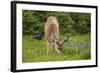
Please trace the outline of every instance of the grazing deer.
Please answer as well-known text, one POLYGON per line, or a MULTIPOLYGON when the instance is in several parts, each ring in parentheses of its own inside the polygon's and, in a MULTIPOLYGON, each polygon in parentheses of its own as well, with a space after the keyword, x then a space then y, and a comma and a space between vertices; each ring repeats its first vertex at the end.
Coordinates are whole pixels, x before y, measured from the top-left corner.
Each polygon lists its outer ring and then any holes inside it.
POLYGON ((59 23, 57 19, 56 18, 56 17, 51 16, 47 18, 47 22, 45 24, 44 28, 45 38, 47 49, 47 55, 49 52, 53 52, 54 49, 59 55, 60 51, 64 48, 63 47, 64 42, 68 40, 68 38, 62 41, 59 40, 59 23))

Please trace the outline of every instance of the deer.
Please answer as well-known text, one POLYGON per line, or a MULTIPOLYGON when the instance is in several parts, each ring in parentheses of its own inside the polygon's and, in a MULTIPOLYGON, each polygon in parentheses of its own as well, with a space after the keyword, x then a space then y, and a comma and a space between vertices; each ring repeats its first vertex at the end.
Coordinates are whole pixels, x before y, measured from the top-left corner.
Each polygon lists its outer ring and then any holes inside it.
POLYGON ((52 16, 49 16, 47 19, 47 20, 44 26, 44 31, 45 35, 44 35, 47 48, 47 54, 49 54, 49 52, 53 52, 54 50, 59 54, 60 54, 64 47, 64 44, 67 40, 68 42, 69 36, 63 40, 61 41, 59 37, 59 23, 56 17, 52 16))

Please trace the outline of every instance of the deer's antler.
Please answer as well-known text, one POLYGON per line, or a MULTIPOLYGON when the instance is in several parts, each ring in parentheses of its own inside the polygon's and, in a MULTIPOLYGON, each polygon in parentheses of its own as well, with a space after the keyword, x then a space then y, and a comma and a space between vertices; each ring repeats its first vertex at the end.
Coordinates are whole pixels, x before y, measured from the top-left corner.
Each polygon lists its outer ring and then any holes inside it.
POLYGON ((70 34, 68 35, 67 36, 63 41, 59 41, 57 44, 59 45, 59 49, 62 50, 64 49, 64 43, 69 41, 70 39, 71 34, 70 36, 70 34))
POLYGON ((68 42, 71 36, 71 34, 67 35, 67 38, 64 39, 62 43, 63 44, 66 42, 68 42))

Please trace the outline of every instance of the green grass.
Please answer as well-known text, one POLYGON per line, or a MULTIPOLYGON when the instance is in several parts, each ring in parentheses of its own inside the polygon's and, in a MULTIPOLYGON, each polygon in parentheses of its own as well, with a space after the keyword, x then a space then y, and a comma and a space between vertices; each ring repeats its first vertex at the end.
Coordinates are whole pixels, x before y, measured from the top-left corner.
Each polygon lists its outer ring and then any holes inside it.
MULTIPOLYGON (((22 46, 23 44, 22 51, 22 59, 23 57, 22 61, 26 63, 33 62, 40 62, 55 61, 60 61, 75 60, 84 60, 91 59, 91 49, 90 47, 86 47, 86 43, 90 43, 91 42, 90 38, 90 34, 85 34, 87 35, 73 36, 72 39, 72 43, 68 42, 67 42, 63 45, 68 46, 72 46, 68 48, 66 46, 64 49, 61 53, 62 54, 57 54, 55 51, 53 54, 47 55, 46 50, 45 40, 44 39, 42 40, 37 40, 32 37, 34 36, 24 35, 23 38, 22 46), (78 46, 74 44, 78 42, 80 42, 82 43, 78 46)), ((64 35, 63 37, 65 37, 64 35)))

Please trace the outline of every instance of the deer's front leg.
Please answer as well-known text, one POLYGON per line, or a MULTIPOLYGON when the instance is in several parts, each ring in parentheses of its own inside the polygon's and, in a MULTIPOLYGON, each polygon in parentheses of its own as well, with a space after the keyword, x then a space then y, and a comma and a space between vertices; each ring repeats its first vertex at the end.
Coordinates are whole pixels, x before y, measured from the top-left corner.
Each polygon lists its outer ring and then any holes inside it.
POLYGON ((59 55, 61 53, 59 49, 58 48, 57 44, 56 43, 54 48, 59 55))

